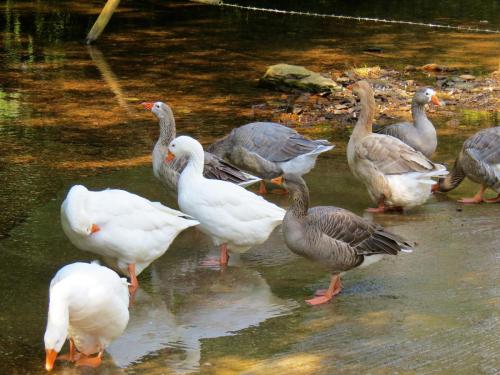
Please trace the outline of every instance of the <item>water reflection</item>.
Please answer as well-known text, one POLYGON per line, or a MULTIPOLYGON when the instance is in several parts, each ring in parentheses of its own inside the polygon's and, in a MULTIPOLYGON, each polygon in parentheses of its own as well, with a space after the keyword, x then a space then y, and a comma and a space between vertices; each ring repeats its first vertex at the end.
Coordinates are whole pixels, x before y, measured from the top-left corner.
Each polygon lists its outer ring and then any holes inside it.
MULTIPOLYGON (((258 119, 253 115, 251 106, 278 98, 281 94, 258 88, 255 81, 269 65, 280 62, 301 64, 318 71, 343 70, 352 66, 379 65, 395 68, 432 62, 464 66, 475 74, 498 69, 498 36, 383 25, 344 22, 236 11, 176 2, 123 2, 99 43, 99 49, 88 49, 80 43, 103 2, 8 0, 0 5, 0 285, 4 285, 0 301, 0 374, 44 373, 42 336, 45 323, 48 283, 58 267, 77 260, 89 260, 93 257, 72 247, 59 229, 59 206, 69 186, 80 182, 96 190, 115 186, 174 206, 151 174, 150 153, 158 131, 157 123, 135 103, 141 101, 166 100, 174 107, 179 132, 192 134, 206 144, 238 125, 258 119), (382 54, 367 54, 362 51, 372 45, 383 47, 382 54)), ((435 198, 409 214, 369 217, 420 244, 415 253, 346 275, 344 292, 335 302, 320 309, 306 308, 301 301, 328 280, 325 272, 288 252, 277 230, 266 243, 233 262, 224 274, 197 265, 214 248, 207 238, 192 230, 179 237, 169 251, 141 275, 142 294, 133 308, 130 331, 111 351, 99 373, 154 373, 198 371, 215 372, 289 373, 292 368, 303 374, 341 372, 494 372, 497 342, 495 314, 498 267, 498 205, 457 208, 456 198, 473 194, 478 187, 468 181, 446 196, 435 198), (139 344, 132 350, 128 344, 132 339, 139 344)), ((369 16, 393 16, 398 18, 468 24, 481 19, 489 21, 488 28, 500 27, 498 1, 403 1, 381 0, 369 2, 330 0, 309 2, 286 1, 288 8, 369 16)), ((314 136, 331 139, 338 147, 320 160, 316 169, 307 177, 313 205, 335 204, 361 214, 370 202, 365 190, 351 175, 345 162, 345 148, 350 130, 326 123, 314 136)), ((498 115, 464 111, 458 127, 448 126, 445 119, 434 118, 440 140, 435 160, 452 164, 464 140, 479 128, 500 123, 498 115)), ((253 4, 285 7, 282 1, 247 0, 253 4)), ((93 373, 60 366, 59 373, 93 373)), ((435 84, 434 77, 418 76, 419 83, 435 84)), ((276 204, 287 206, 286 197, 270 197, 276 204)))
POLYGON ((109 347, 108 351, 117 365, 121 367, 129 367, 139 363, 137 367, 142 368, 140 363, 146 360, 155 362, 159 359, 167 365, 168 369, 176 373, 192 372, 200 367, 202 340, 235 334, 241 330, 256 326, 270 318, 284 315, 299 305, 295 302, 283 300, 273 295, 268 284, 257 271, 246 268, 244 264, 233 265, 223 272, 198 268, 196 258, 189 261, 183 261, 181 267, 154 267, 151 277, 151 283, 154 290, 149 293, 142 289, 137 293, 135 303, 131 310, 131 317, 126 332, 109 347))

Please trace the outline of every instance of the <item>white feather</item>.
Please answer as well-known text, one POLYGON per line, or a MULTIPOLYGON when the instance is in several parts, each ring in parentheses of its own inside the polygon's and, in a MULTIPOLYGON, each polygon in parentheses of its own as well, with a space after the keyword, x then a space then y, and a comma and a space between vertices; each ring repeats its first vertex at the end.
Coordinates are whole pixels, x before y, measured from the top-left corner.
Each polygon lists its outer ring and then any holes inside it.
POLYGON ((50 298, 47 327, 44 338, 46 349, 53 349, 59 352, 67 336, 73 340, 78 351, 86 355, 90 355, 105 349, 111 341, 120 336, 125 329, 129 318, 128 306, 129 302, 129 297, 126 279, 121 278, 109 268, 93 263, 74 263, 61 268, 50 283, 50 298))
POLYGON ((216 245, 226 243, 231 251, 244 252, 252 246, 263 243, 268 237, 275 227, 281 223, 285 213, 282 209, 259 196, 241 187, 228 182, 203 178, 202 174, 203 158, 203 149, 197 141, 189 137, 182 136, 172 140, 169 150, 177 156, 188 155, 189 161, 179 178, 178 193, 178 202, 181 210, 196 218, 200 223, 199 229, 210 235, 216 245))
POLYGON ((184 229, 199 224, 194 220, 184 219, 182 212, 164 206, 157 202, 151 202, 137 195, 121 190, 109 189, 95 192, 91 191, 80 185, 76 185, 70 189, 67 197, 61 207, 61 218, 63 230, 73 244, 80 249, 102 255, 111 266, 120 270, 123 274, 128 275, 128 264, 136 264, 136 275, 140 274, 152 261, 163 255, 177 235, 184 229), (90 233, 88 229, 94 223, 101 229, 95 233, 90 233))
POLYGON ((319 145, 316 149, 306 154, 301 155, 294 158, 288 161, 278 163, 278 164, 284 173, 289 173, 296 174, 301 176, 307 173, 314 167, 317 157, 322 153, 330 150, 334 148, 334 145, 328 145, 330 146, 323 145, 319 145))

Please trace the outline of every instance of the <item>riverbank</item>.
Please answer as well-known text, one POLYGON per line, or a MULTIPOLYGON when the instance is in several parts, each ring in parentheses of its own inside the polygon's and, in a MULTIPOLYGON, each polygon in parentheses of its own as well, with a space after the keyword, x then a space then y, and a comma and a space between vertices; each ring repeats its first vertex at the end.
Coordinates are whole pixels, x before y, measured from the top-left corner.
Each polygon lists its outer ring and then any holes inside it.
MULTIPOLYGON (((490 74, 475 76, 465 71, 435 64, 428 64, 420 67, 408 66, 402 71, 378 66, 355 68, 344 71, 321 72, 322 76, 330 79, 339 85, 338 90, 318 90, 314 93, 288 87, 285 92, 276 92, 276 97, 263 103, 256 104, 252 108, 255 118, 261 120, 272 120, 291 126, 314 126, 328 123, 334 126, 344 127, 355 122, 358 108, 354 96, 346 87, 359 79, 367 79, 373 86, 378 110, 377 123, 388 124, 400 120, 411 120, 410 108, 413 94, 419 87, 428 86, 436 90, 442 106, 430 105, 428 109, 430 116, 437 115, 446 119, 446 124, 452 127, 460 127, 460 120, 466 112, 469 116, 500 116, 500 69, 490 74)), ((283 91, 283 86, 278 89, 283 91)))

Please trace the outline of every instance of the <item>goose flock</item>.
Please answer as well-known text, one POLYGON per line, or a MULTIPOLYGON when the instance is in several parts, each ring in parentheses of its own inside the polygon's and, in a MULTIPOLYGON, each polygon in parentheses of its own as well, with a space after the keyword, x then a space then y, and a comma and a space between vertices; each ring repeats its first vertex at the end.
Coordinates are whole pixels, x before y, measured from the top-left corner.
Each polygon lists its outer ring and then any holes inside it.
MULTIPOLYGON (((374 263, 384 257, 413 251, 413 245, 400 236, 343 208, 332 206, 309 207, 309 189, 302 177, 312 169, 319 155, 334 148, 328 140, 311 140, 280 124, 268 122, 255 122, 237 128, 205 150, 197 140, 188 136, 176 136, 175 120, 171 108, 164 102, 142 104, 158 118, 160 135, 153 149, 153 171, 169 195, 177 198, 181 212, 123 190, 113 189, 92 191, 81 185, 71 187, 61 207, 62 229, 73 245, 80 249, 99 255, 106 264, 77 262, 62 267, 51 281, 47 325, 45 334, 46 370, 53 370, 56 359, 74 362, 78 366, 98 367, 107 346, 125 332, 129 318, 129 306, 139 285, 137 276, 154 261, 164 254, 179 233, 192 226, 207 234, 221 251, 215 263, 222 269, 228 265, 230 253, 241 253, 266 241, 275 228, 282 224, 283 241, 291 251, 321 265, 331 276, 330 286, 305 302, 310 305, 325 304, 342 291, 341 276, 344 272, 374 263), (264 199, 261 195, 267 193, 265 181, 280 184, 289 195, 289 205, 286 210, 264 199), (69 355, 59 355, 65 341, 69 339, 69 355), (259 195, 244 187, 260 182, 259 195)), ((464 144, 450 173, 445 166, 429 160, 437 146, 436 130, 425 114, 425 105, 430 102, 439 104, 436 94, 431 88, 420 89, 415 94, 412 105, 413 123, 401 123, 380 128, 373 125, 376 109, 373 91, 368 81, 359 81, 348 87, 360 100, 361 111, 347 146, 347 163, 354 176, 363 184, 376 207, 366 209, 371 212, 401 211, 424 204, 433 192, 445 192, 456 188, 466 177, 482 186, 474 198, 462 198, 461 203, 500 202, 500 127, 485 129, 470 137, 464 144), (488 187, 498 194, 494 199, 485 199, 483 195, 488 187)))

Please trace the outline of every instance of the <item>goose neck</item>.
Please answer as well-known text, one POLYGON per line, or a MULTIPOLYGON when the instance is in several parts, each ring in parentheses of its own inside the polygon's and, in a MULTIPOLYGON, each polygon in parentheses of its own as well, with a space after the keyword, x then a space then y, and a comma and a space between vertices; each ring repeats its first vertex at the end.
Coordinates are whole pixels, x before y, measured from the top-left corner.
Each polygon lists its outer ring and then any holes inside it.
POLYGON ((291 204, 289 210, 294 216, 298 218, 302 218, 306 216, 309 208, 309 195, 307 187, 302 186, 299 188, 295 188, 290 191, 290 196, 291 204))
POLYGON ((368 95, 368 93, 363 93, 360 97, 361 110, 356 124, 352 134, 353 139, 356 140, 361 139, 366 136, 372 133, 372 128, 373 120, 375 113, 376 104, 373 95, 368 95))
POLYGON ((443 192, 447 192, 456 188, 465 178, 465 174, 462 169, 460 165, 459 160, 457 160, 451 172, 444 178, 439 178, 439 191, 443 192))
POLYGON ((160 132, 159 143, 167 146, 176 136, 176 128, 174 116, 171 112, 167 112, 165 115, 159 118, 159 124, 160 132))
POLYGON ((413 117, 415 126, 423 125, 427 123, 427 116, 425 110, 425 105, 413 101, 412 104, 411 108, 412 116, 413 117))

